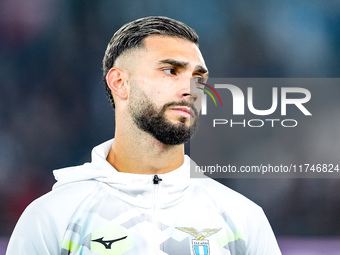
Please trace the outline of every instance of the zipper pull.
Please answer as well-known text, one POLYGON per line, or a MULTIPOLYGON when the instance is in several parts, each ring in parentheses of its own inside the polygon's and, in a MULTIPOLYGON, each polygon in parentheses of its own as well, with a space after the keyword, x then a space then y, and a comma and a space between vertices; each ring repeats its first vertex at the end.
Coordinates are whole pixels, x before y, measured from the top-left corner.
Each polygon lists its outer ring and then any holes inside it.
POLYGON ((157 184, 161 181, 163 180, 157 176, 159 175, 154 175, 153 182, 155 184, 157 184))

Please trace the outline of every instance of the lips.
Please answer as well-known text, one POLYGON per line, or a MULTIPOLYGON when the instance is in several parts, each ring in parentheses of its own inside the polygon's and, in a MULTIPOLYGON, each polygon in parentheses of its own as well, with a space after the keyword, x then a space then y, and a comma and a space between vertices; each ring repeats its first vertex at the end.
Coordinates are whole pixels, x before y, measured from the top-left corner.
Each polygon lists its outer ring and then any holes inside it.
POLYGON ((172 107, 171 110, 178 112, 178 113, 187 117, 194 116, 194 112, 188 107, 183 106, 180 106, 176 107, 172 107))

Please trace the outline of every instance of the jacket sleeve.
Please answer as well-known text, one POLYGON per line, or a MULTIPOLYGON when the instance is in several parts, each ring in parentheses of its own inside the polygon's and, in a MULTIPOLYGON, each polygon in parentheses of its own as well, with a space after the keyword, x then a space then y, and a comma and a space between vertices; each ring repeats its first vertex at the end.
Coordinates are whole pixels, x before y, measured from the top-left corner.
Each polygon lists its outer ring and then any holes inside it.
POLYGON ((280 250, 274 234, 265 214, 261 208, 257 207, 255 211, 250 211, 249 214, 247 225, 248 238, 247 243, 247 250, 246 255, 282 255, 280 250))
POLYGON ((41 213, 43 204, 35 201, 29 205, 21 216, 13 232, 11 237, 7 248, 6 255, 39 255, 37 254, 52 255, 59 254, 60 250, 58 247, 57 233, 56 228, 57 224, 52 220, 49 214, 45 212, 44 214, 41 213))

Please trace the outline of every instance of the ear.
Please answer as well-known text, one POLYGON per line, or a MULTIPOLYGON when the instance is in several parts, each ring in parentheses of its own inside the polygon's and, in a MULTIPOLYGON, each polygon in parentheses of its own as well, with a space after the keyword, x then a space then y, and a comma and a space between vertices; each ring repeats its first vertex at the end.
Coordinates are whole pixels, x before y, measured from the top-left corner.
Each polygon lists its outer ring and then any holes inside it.
POLYGON ((122 99, 122 100, 127 99, 128 95, 128 91, 126 85, 127 77, 127 73, 123 70, 116 67, 112 67, 109 71, 106 76, 106 80, 107 84, 110 89, 113 96, 114 97, 122 99))

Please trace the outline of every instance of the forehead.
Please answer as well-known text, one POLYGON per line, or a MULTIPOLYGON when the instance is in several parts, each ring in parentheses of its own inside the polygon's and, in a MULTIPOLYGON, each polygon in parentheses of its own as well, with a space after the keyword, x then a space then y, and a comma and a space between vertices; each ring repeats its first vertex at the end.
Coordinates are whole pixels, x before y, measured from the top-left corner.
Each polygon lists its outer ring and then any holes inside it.
POLYGON ((205 66, 204 60, 202 55, 197 45, 191 41, 177 37, 166 36, 160 35, 152 35, 145 38, 143 43, 146 49, 145 57, 151 61, 153 60, 157 61, 161 59, 172 58, 181 61, 185 61, 195 65, 199 64, 200 65, 205 66))

